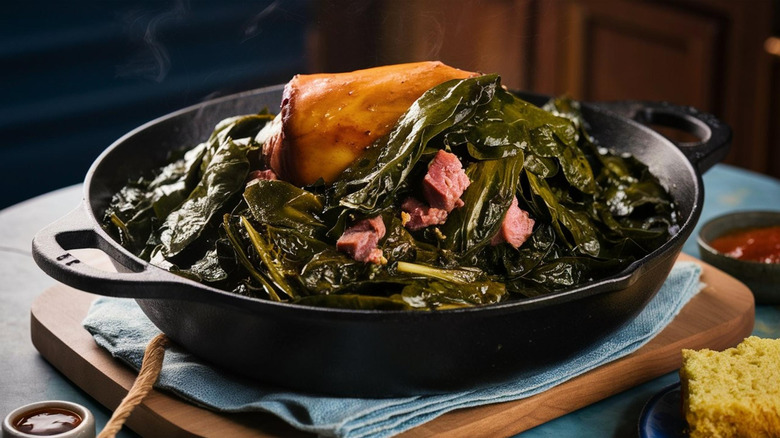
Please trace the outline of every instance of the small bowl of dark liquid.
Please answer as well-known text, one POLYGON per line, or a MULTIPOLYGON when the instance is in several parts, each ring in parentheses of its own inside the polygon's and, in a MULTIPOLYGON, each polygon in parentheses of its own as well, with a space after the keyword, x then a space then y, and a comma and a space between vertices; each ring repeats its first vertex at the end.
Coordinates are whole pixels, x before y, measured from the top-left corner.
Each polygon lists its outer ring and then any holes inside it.
POLYGON ((740 280, 752 290, 757 304, 780 304, 780 211, 739 211, 714 218, 703 225, 698 236, 698 243, 701 259, 706 262, 740 280))
POLYGON ((42 401, 20 407, 6 416, 2 428, 4 437, 24 438, 35 437, 77 438, 92 438, 96 436, 94 416, 84 407, 75 403, 64 401, 42 401))

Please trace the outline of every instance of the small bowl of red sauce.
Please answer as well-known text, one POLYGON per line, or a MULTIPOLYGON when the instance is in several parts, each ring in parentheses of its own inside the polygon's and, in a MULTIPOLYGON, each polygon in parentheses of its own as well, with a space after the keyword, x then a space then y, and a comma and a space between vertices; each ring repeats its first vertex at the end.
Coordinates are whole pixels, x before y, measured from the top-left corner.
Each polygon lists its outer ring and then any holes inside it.
POLYGON ((717 217, 705 223, 699 232, 698 243, 700 254, 702 260, 738 279, 751 289, 758 304, 780 304, 780 211, 739 211, 717 217))
POLYGON ((95 422, 94 417, 89 410, 78 404, 66 401, 51 400, 29 404, 16 409, 7 415, 2 425, 3 437, 25 438, 34 437, 79 438, 94 438, 96 434, 95 422))

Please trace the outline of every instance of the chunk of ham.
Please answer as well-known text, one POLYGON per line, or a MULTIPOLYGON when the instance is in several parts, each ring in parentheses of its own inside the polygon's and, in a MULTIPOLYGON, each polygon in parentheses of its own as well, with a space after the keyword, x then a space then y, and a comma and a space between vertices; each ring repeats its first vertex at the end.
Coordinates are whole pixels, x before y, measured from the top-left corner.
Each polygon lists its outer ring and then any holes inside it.
POLYGON ((362 220, 347 229, 337 241, 336 245, 338 250, 346 253, 356 260, 365 263, 383 264, 387 262, 383 256, 381 251, 378 247, 378 242, 386 234, 386 228, 380 215, 372 218, 362 220))
POLYGON ((443 210, 449 213, 454 209, 463 206, 464 202, 460 198, 470 183, 468 176, 466 175, 458 156, 440 149, 429 164, 428 171, 423 179, 423 193, 426 200, 431 207, 443 210))
POLYGON ((491 245, 496 245, 505 242, 515 248, 519 248, 532 234, 535 221, 531 218, 527 212, 519 208, 517 199, 515 196, 505 216, 498 233, 491 239, 491 245))
POLYGON ((255 180, 277 180, 278 178, 275 172, 269 168, 265 170, 257 170, 251 171, 248 175, 247 179, 247 183, 251 182, 255 180))
POLYGON ((445 223, 448 215, 447 211, 429 206, 414 198, 410 197, 405 200, 401 206, 402 211, 408 215, 402 217, 404 226, 413 231, 422 229, 432 225, 437 225, 445 223))

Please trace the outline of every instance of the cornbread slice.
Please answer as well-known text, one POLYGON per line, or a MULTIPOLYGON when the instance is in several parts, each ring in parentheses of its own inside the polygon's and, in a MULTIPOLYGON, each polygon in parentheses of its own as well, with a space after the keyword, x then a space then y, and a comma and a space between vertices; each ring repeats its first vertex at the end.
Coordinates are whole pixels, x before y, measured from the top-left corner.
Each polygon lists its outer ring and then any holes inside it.
POLYGON ((767 339, 751 336, 735 347, 718 352, 707 349, 682 351, 683 361, 680 374, 683 410, 691 438, 706 437, 724 438, 729 437, 780 437, 780 339, 767 339))

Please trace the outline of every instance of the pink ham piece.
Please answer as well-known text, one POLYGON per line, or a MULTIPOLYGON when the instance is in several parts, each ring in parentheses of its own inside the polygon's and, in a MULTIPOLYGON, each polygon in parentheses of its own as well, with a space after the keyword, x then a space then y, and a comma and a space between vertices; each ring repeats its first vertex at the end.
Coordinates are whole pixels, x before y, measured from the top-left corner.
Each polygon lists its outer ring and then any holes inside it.
POLYGON ((266 170, 256 170, 252 171, 248 174, 247 181, 250 182, 256 180, 277 180, 278 178, 276 174, 273 170, 268 169, 266 170))
POLYGON ((404 226, 410 230, 415 231, 433 225, 437 225, 445 223, 448 215, 447 211, 425 205, 420 201, 411 197, 405 200, 401 206, 402 211, 408 214, 408 217, 404 219, 404 226))
POLYGON ((519 208, 517 199, 515 196, 505 216, 498 233, 491 239, 491 245, 495 246, 503 242, 507 243, 513 247, 518 248, 531 236, 535 222, 526 211, 519 208))
POLYGON ((377 246, 379 241, 386 233, 386 229, 380 215, 372 218, 362 220, 347 229, 337 241, 336 245, 338 250, 346 253, 357 261, 367 263, 382 264, 386 263, 386 259, 383 257, 382 252, 377 246))
POLYGON ((428 171, 423 180, 423 193, 430 206, 439 209, 443 210, 449 213, 455 208, 461 207, 465 204, 460 198, 465 190, 470 184, 469 178, 465 173, 459 160, 456 155, 440 149, 429 165, 428 171))

